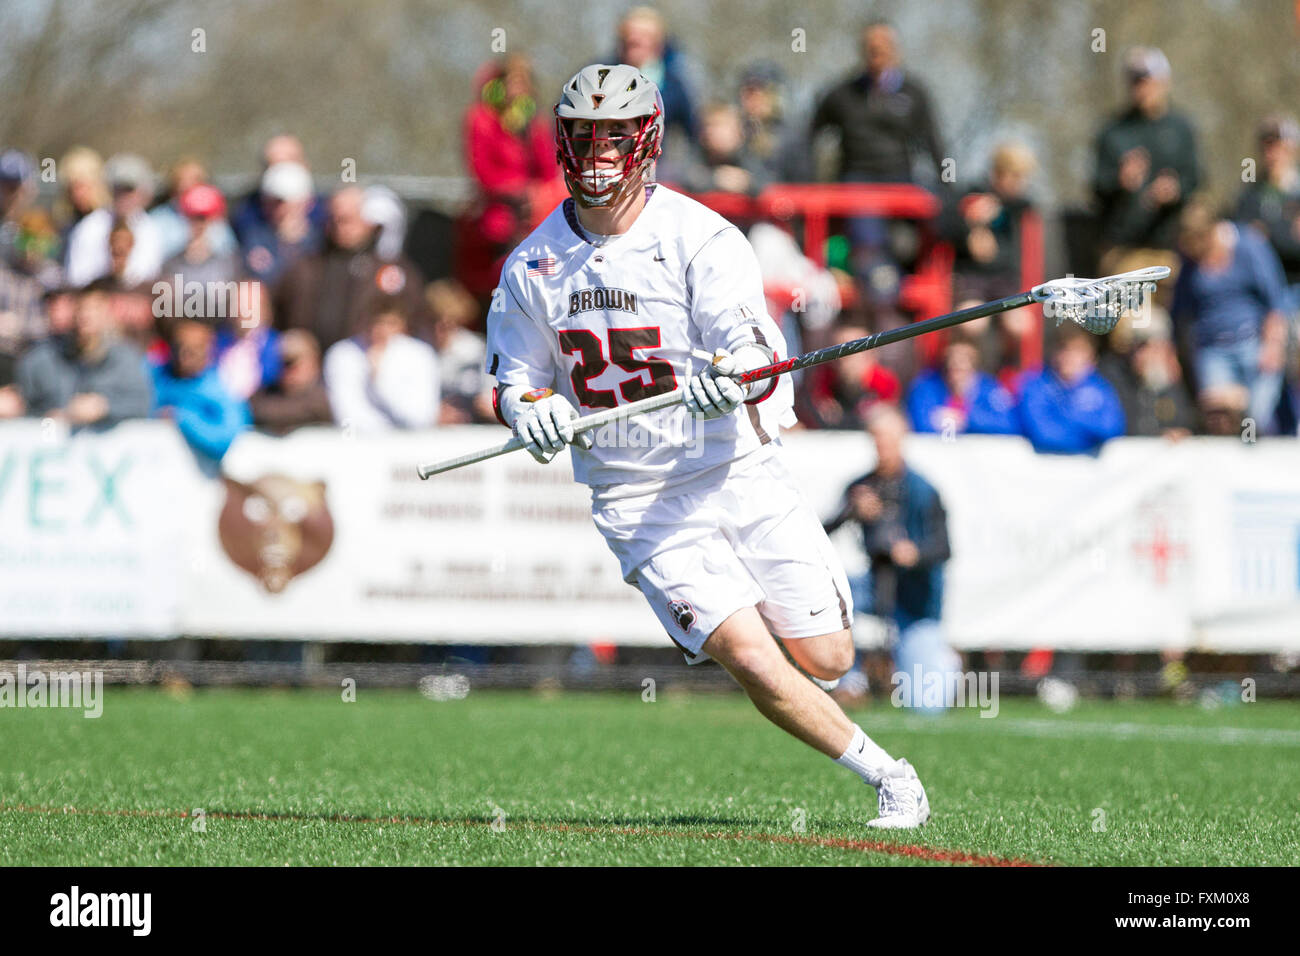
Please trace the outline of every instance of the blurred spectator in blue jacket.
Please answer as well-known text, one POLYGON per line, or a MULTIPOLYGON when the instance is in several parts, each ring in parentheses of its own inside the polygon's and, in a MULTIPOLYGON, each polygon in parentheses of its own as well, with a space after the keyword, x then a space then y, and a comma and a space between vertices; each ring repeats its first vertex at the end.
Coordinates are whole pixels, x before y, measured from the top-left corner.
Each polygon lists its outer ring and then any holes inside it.
POLYGON ((1193 366, 1198 392, 1230 384, 1244 386, 1250 393, 1248 412, 1260 434, 1271 434, 1282 389, 1289 329, 1290 302, 1280 261, 1266 241, 1255 233, 1220 218, 1205 202, 1189 202, 1180 222, 1179 245, 1184 262, 1174 288, 1172 314, 1177 330, 1193 351, 1193 366))
MULTIPOLYGON (((943 569, 951 556, 945 507, 936 489, 906 463, 901 446, 908 430, 905 416, 894 406, 880 404, 869 414, 867 427, 876 447, 877 467, 848 485, 841 511, 825 527, 830 534, 849 521, 857 522, 871 570, 865 575, 851 581, 855 611, 890 619, 897 629, 898 640, 894 649, 894 668, 913 677, 915 666, 927 670, 953 670, 958 662, 944 641, 940 627, 943 597, 943 569)), ((921 704, 919 693, 904 701, 909 705, 921 704)))
POLYGON ((1015 400, 1010 392, 989 375, 979 370, 978 347, 969 339, 954 333, 946 346, 940 369, 928 369, 920 374, 912 385, 907 402, 912 428, 918 433, 938 433, 948 437, 958 434, 1020 434, 1015 408, 1015 400))
POLYGON ((1067 321, 1059 327, 1049 368, 1025 380, 1021 392, 1019 415, 1023 433, 1039 452, 1070 454, 1095 452, 1106 441, 1125 433, 1125 415, 1116 389, 1096 371, 1096 348, 1092 335, 1073 322, 1067 321))
MULTIPOLYGON (((240 245, 247 245, 246 232, 253 227, 270 225, 267 206, 264 201, 261 181, 253 191, 234 202, 230 222, 240 245)), ((311 171, 302 142, 292 134, 278 134, 269 138, 264 145, 260 159, 262 175, 273 166, 290 161, 311 171)), ((322 201, 317 201, 309 206, 307 214, 318 232, 324 229, 326 212, 322 201)))
POLYGON ((653 7, 639 6, 631 9, 623 17, 618 26, 618 49, 612 62, 628 64, 638 69, 659 87, 664 103, 665 126, 693 139, 697 133, 693 99, 686 74, 686 64, 681 54, 669 40, 663 16, 653 7))
POLYGON ((222 384, 213 360, 215 329, 209 321, 196 318, 180 318, 172 320, 168 336, 170 360, 152 367, 155 393, 154 416, 173 420, 193 451, 209 466, 221 460, 238 434, 249 427, 251 419, 247 404, 233 397, 222 384))
POLYGON ((233 223, 243 251, 245 268, 256 278, 274 285, 295 262, 317 252, 324 242, 324 204, 316 197, 309 169, 300 162, 285 160, 269 167, 262 176, 260 187, 254 198, 258 212, 254 214, 245 207, 233 223))
POLYGON ((895 620, 901 629, 923 619, 938 620, 941 615, 943 592, 943 564, 951 557, 945 508, 935 488, 906 464, 901 447, 908 431, 906 419, 896 407, 881 404, 869 413, 867 427, 875 445, 877 460, 875 469, 851 482, 845 493, 845 502, 838 515, 825 527, 831 534, 847 521, 855 520, 861 528, 864 548, 871 561, 871 594, 854 594, 858 610, 895 620))

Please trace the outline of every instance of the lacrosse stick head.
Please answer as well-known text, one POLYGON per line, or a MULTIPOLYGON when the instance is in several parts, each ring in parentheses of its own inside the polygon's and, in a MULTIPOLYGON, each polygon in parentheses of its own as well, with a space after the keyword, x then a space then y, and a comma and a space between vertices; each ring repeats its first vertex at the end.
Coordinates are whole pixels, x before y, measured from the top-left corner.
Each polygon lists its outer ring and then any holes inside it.
POLYGON ((1169 276, 1171 269, 1165 266, 1155 266, 1097 279, 1068 277, 1043 283, 1032 290, 1035 299, 1043 304, 1045 317, 1056 317, 1058 326, 1067 319, 1075 322, 1093 334, 1104 335, 1110 332, 1125 314, 1139 310, 1148 294, 1154 294, 1156 282, 1169 276))

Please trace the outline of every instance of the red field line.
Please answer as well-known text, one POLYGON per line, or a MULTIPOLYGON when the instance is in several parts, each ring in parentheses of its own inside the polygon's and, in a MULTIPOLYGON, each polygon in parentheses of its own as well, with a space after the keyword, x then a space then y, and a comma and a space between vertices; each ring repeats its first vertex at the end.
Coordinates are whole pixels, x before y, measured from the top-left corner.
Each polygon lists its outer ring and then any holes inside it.
MULTIPOLYGON (((902 856, 933 862, 998 867, 1029 867, 1042 865, 1031 861, 925 846, 829 837, 797 836, 763 833, 686 831, 614 826, 606 827, 524 821, 505 825, 511 829, 528 829, 546 832, 674 838, 679 839, 719 839, 749 842, 800 845, 902 856)), ((205 817, 209 819, 279 822, 313 822, 458 827, 491 827, 491 821, 478 819, 446 820, 408 816, 371 817, 336 814, 259 813, 250 811, 205 811, 205 817)), ((93 816, 151 817, 187 819, 193 816, 192 811, 111 809, 36 806, 21 804, 0 804, 0 811, 47 814, 75 814, 93 816)))

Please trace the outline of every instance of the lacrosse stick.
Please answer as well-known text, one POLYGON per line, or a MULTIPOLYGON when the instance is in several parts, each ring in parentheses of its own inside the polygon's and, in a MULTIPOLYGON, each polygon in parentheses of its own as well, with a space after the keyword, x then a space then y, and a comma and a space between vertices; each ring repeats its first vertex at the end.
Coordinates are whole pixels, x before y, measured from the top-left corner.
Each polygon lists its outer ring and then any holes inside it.
MULTIPOLYGON (((737 382, 748 384, 951 327, 980 318, 1035 304, 1042 304, 1045 317, 1055 318, 1058 326, 1068 318, 1097 336, 1109 333, 1126 313, 1140 309, 1146 295, 1154 291, 1155 283, 1171 274, 1169 267, 1157 266, 1097 279, 1065 278, 1048 281, 1030 290, 973 307, 874 334, 764 366, 735 376, 737 382)), ((575 435, 598 428, 608 423, 681 403, 684 390, 679 389, 581 417, 573 423, 575 435)), ((416 469, 420 479, 506 454, 524 446, 514 437, 489 448, 438 462, 423 464, 416 469)))

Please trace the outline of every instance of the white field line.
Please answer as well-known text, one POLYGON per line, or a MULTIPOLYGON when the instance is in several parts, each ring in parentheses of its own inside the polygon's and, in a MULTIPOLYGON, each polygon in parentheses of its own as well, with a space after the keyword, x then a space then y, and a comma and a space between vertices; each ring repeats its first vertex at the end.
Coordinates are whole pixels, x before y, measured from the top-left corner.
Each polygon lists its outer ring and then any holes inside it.
MULTIPOLYGON (((899 728, 913 732, 941 734, 946 733, 982 734, 997 731, 1029 737, 1064 738, 1097 736, 1125 739, 1170 740, 1205 744, 1263 744, 1286 747, 1300 747, 1300 730, 1269 728, 1201 727, 1143 724, 1127 722, 1117 723, 1043 719, 1003 718, 952 721, 941 718, 904 715, 890 715, 899 728)), ((861 721, 869 725, 878 722, 883 715, 872 715, 861 721)))

